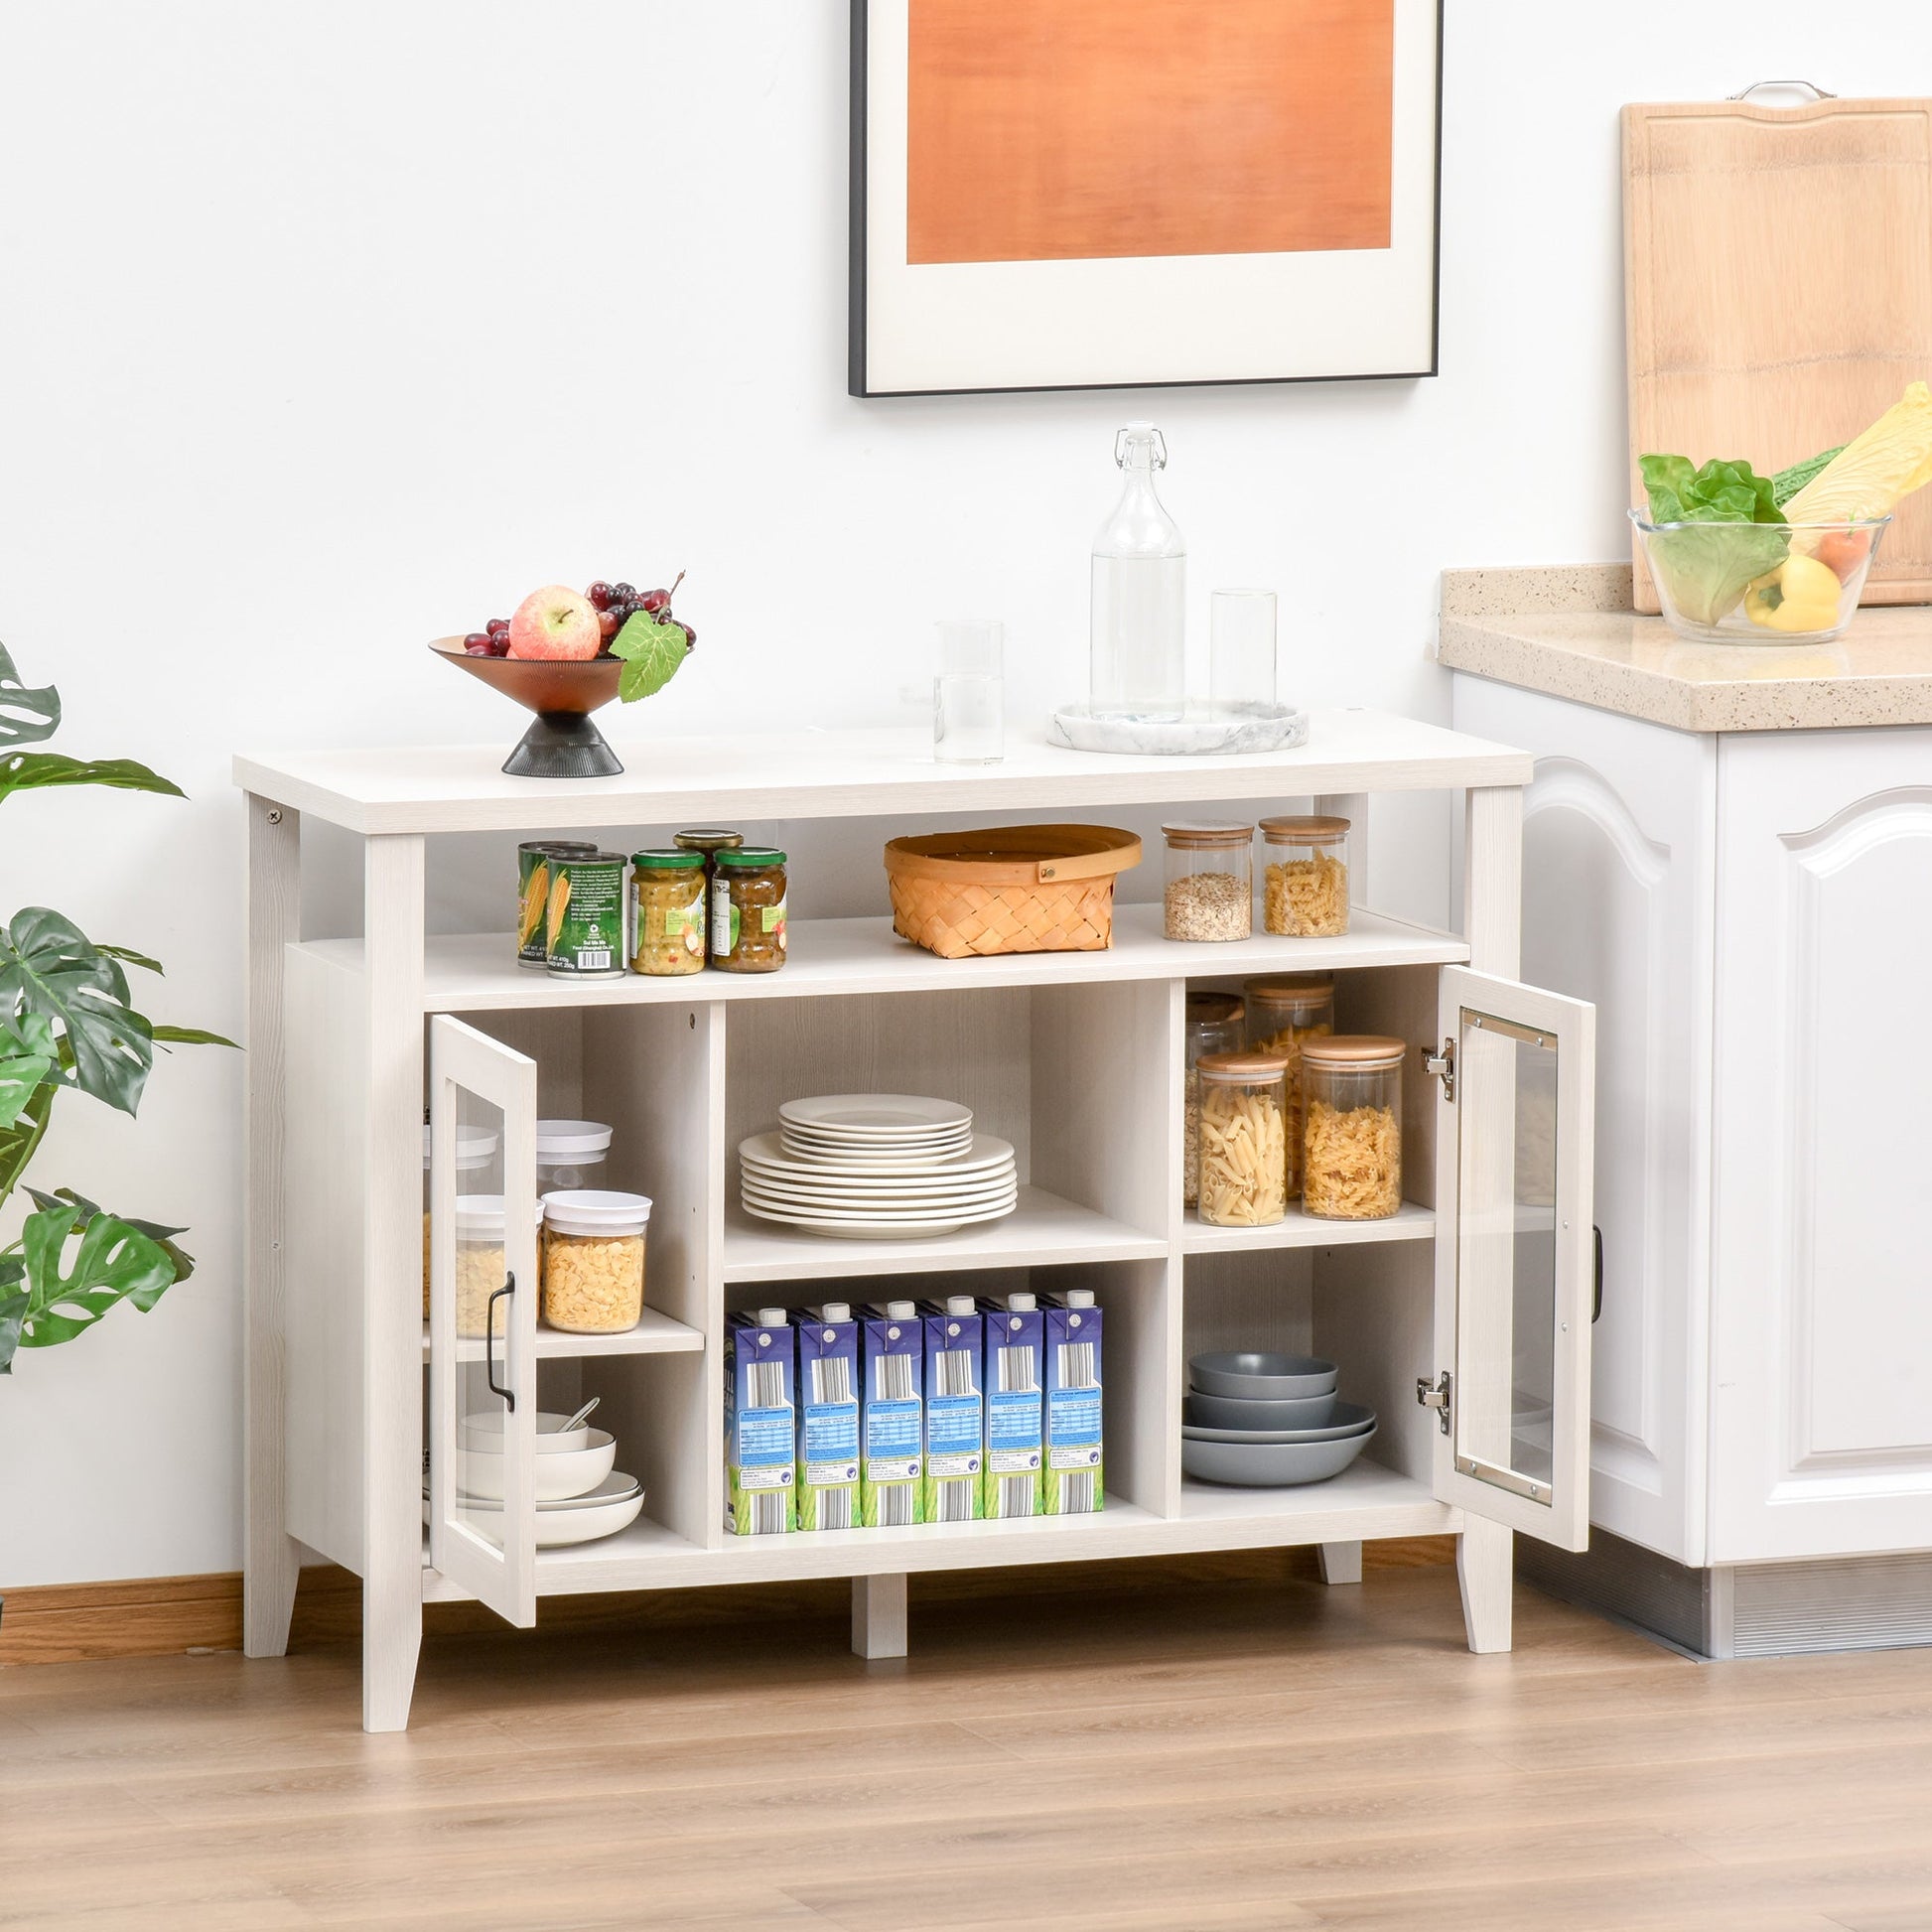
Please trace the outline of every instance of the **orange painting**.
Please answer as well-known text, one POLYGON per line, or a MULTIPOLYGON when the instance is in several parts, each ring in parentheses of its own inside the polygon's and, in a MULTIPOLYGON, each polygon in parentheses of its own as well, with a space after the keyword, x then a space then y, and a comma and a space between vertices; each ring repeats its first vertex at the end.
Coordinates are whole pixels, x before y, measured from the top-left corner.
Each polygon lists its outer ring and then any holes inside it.
POLYGON ((907 262, 919 264, 1387 248, 1390 238, 1394 0, 909 0, 907 262))

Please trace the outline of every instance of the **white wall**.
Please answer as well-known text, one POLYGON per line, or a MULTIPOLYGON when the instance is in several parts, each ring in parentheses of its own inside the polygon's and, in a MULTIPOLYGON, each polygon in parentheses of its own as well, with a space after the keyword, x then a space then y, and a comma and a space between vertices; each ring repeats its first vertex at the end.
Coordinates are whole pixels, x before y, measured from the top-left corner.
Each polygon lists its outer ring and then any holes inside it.
MULTIPOLYGON (((857 403, 844 392, 846 0, 332 0, 332 4, 0 0, 0 631, 31 680, 59 679, 69 709, 66 750, 145 758, 189 787, 191 804, 114 794, 25 797, 0 808, 0 910, 47 901, 170 964, 154 1015, 238 1032, 240 814, 226 762, 236 745, 510 740, 517 725, 497 698, 425 657, 422 640, 504 611, 537 583, 691 573, 680 607, 701 630, 701 652, 626 734, 901 721, 935 616, 1004 613, 1018 713, 1082 689, 1088 543, 1115 482, 1107 457, 1117 421, 1152 412, 1173 448, 1167 497, 1190 539, 1195 622, 1215 582, 1277 583, 1294 685, 1310 699, 1446 715, 1444 681, 1423 659, 1445 564, 1600 558, 1619 552, 1623 430, 1616 107, 1629 98, 1716 97, 1766 74, 1806 73, 1844 92, 1932 91, 1932 45, 1916 0, 1870 0, 1856 21, 1790 0, 1750 8, 1450 0, 1446 84, 1441 378, 1410 383, 857 403)), ((140 1214, 190 1223, 202 1272, 147 1318, 121 1311, 75 1347, 26 1354, 0 1392, 0 1587, 238 1566, 238 1059, 201 1050, 160 1067, 137 1125, 70 1097, 33 1172, 140 1214)), ((455 854, 436 887, 441 923, 486 923, 502 870, 495 849, 455 854)), ((1448 849, 1444 814, 1422 809, 1389 824, 1401 890, 1426 901, 1448 849)), ((340 849, 318 840, 317 918, 353 918, 340 849)))

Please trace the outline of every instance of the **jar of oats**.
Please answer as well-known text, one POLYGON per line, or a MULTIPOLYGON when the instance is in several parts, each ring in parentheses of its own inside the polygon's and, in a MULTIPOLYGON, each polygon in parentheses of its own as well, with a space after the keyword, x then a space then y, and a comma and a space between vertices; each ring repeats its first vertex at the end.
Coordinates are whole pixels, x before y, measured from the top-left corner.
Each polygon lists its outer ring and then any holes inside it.
POLYGON ((1340 936, 1349 931, 1348 863, 1349 820, 1327 816, 1278 816, 1261 819, 1260 829, 1264 842, 1264 923, 1268 933, 1295 936, 1340 936))
POLYGON ((1335 1035, 1304 1041, 1302 1059, 1305 1110, 1303 1171, 1304 1211, 1315 1217, 1358 1220, 1393 1217, 1401 1205, 1402 1068, 1407 1049, 1401 1038, 1375 1035, 1335 1035))
POLYGON ((1223 1226, 1256 1226, 1282 1222, 1287 1210, 1284 1059, 1278 1054, 1245 1052, 1204 1055, 1197 1064, 1200 1092, 1196 1185, 1198 1220, 1223 1226))
POLYGON ((1195 1206, 1198 1151, 1199 1097, 1198 1061, 1204 1054, 1238 1052, 1243 1044, 1243 1002, 1240 996, 1215 992, 1190 992, 1186 995, 1183 1063, 1183 1205, 1195 1206))
POLYGON ((1302 1049, 1305 1040, 1332 1035, 1334 1029, 1333 975, 1325 973, 1264 975, 1244 982, 1247 1048, 1282 1054, 1287 1062, 1288 1186, 1291 1198, 1300 1192, 1303 1133, 1302 1049))
MULTIPOLYGON (((478 1178, 494 1166, 499 1136, 483 1129, 458 1126, 455 1159, 458 1191, 489 1184, 487 1179, 478 1178)), ((423 1318, 427 1322, 430 1312, 431 1242, 431 1200, 432 1129, 427 1122, 423 1129, 423 1318)))
POLYGON ((643 1311, 645 1235, 652 1204, 648 1196, 615 1191, 579 1189, 550 1192, 544 1198, 544 1254, 542 1314, 551 1327, 579 1333, 615 1333, 634 1328, 643 1311))
POLYGON ((1229 941, 1249 938, 1252 930, 1252 852, 1254 829, 1251 824, 1227 822, 1181 822, 1163 825, 1166 842, 1165 937, 1173 941, 1229 941))
MULTIPOLYGON (((504 1197, 500 1194, 458 1195, 455 1219, 456 1326, 458 1336, 472 1338, 483 1336, 489 1316, 490 1298, 505 1285, 507 1273, 504 1197)), ((541 1203, 533 1203, 533 1218, 540 1227, 542 1216, 541 1203)), ((497 1332, 501 1334, 504 1317, 499 1314, 497 1332)))

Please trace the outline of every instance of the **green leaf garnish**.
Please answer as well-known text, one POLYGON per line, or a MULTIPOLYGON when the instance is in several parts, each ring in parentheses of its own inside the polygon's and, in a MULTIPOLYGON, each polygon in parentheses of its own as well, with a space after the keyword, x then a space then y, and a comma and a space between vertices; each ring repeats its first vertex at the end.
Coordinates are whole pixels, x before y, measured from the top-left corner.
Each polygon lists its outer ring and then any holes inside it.
POLYGON ((626 621, 610 646, 613 655, 625 661, 620 682, 620 698, 627 703, 652 695, 670 681, 688 653, 688 640, 680 623, 637 612, 626 621))

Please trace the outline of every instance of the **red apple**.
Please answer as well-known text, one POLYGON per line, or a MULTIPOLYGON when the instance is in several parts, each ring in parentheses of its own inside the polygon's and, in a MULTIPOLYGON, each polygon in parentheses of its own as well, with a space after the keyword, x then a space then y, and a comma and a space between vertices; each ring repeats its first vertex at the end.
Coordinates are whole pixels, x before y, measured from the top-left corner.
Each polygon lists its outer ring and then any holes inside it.
POLYGON ((566 587, 554 584, 532 593, 516 609, 509 623, 509 657, 525 659, 589 660, 597 655, 602 642, 598 613, 586 597, 566 587))

